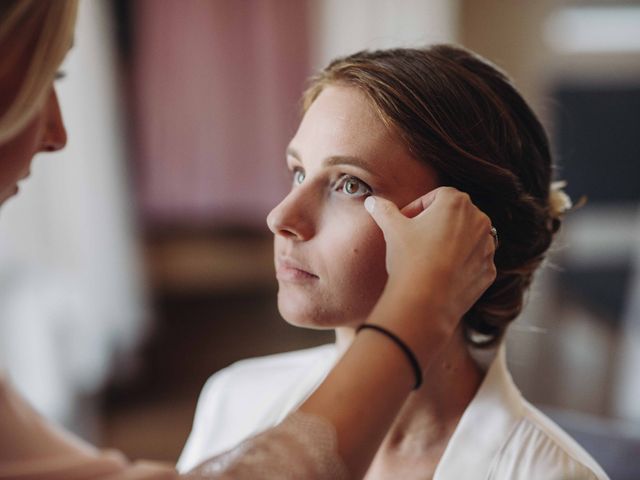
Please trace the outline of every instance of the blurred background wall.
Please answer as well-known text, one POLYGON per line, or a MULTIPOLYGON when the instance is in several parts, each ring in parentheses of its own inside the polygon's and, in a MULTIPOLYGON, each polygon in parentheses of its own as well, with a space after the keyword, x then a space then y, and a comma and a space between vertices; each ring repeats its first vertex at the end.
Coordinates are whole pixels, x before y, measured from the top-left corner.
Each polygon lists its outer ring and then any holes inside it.
POLYGON ((509 360, 516 381, 525 394, 566 428, 607 467, 612 479, 637 478, 640 429, 640 98, 640 3, 611 1, 393 0, 86 0, 82 4, 75 46, 66 64, 67 77, 59 86, 70 138, 68 150, 36 162, 30 183, 0 216, 0 354, 21 388, 42 411, 99 443, 120 448, 131 456, 175 460, 188 433, 199 388, 210 374, 240 358, 305 347, 331 341, 331 333, 298 330, 284 324, 276 309, 270 237, 263 218, 288 190, 283 151, 297 125, 300 94, 309 75, 335 57, 361 49, 457 42, 479 53, 506 70, 544 122, 552 138, 558 166, 555 177, 567 180, 572 199, 588 198, 585 206, 569 215, 548 262, 535 281, 525 312, 509 331, 509 360))

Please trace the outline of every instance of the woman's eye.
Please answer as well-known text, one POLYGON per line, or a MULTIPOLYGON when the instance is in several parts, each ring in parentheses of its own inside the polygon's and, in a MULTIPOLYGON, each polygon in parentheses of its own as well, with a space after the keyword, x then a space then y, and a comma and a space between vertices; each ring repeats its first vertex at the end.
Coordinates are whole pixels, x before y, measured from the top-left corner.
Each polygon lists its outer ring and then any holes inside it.
POLYGON ((343 193, 349 196, 354 197, 360 197, 371 194, 371 190, 369 186, 359 179, 355 177, 351 176, 346 176, 341 179, 339 186, 339 190, 343 193))
POLYGON ((298 185, 302 183, 303 182, 305 178, 305 174, 303 170, 299 169, 295 169, 293 173, 293 180, 294 184, 298 185))

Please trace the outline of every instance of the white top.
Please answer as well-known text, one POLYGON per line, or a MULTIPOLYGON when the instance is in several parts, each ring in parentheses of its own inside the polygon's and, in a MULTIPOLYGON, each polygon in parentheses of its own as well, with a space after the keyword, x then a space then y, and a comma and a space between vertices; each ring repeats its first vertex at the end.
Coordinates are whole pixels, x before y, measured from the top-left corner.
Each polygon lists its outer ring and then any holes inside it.
MULTIPOLYGON (((609 478, 595 461, 572 439, 554 423, 524 399, 515 385, 507 369, 504 348, 500 348, 474 398, 463 414, 434 474, 434 480, 482 479, 491 480, 515 480, 562 479, 603 480, 609 478)), ((318 386, 336 361, 337 353, 334 344, 310 349, 241 361, 215 374, 207 381, 199 399, 192 431, 177 465, 178 470, 182 472, 189 470, 208 457, 223 451, 249 436, 277 424, 318 386)))
MULTIPOLYGON (((121 453, 114 451, 100 451, 80 439, 48 422, 33 409, 13 388, 7 375, 0 368, 0 480, 70 480, 74 479, 111 480, 178 480, 178 474, 171 465, 144 461, 129 463, 121 453)), ((188 478, 194 480, 270 480, 275 479, 344 480, 348 478, 346 466, 337 452, 337 438, 334 426, 326 420, 318 416, 297 412, 290 415, 276 427, 247 441, 224 454, 208 459, 195 470, 188 473, 188 478)))

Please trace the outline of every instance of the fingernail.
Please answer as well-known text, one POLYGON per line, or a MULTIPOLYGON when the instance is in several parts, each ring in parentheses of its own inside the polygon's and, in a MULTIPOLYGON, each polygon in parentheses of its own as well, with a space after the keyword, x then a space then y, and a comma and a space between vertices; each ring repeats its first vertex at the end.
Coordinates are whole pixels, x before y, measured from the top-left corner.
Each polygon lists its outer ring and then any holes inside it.
POLYGON ((365 199, 364 204, 364 205, 366 209, 369 213, 373 213, 375 206, 375 198, 371 196, 370 196, 365 199))

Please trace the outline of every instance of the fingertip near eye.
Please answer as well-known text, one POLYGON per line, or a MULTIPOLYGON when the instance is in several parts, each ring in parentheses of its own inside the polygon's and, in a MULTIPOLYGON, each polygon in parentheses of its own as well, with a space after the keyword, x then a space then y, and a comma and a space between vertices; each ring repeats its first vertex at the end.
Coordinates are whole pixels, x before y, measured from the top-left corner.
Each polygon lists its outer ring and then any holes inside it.
POLYGON ((375 209, 375 204, 376 202, 374 197, 373 196, 369 196, 365 199, 364 203, 364 207, 369 213, 373 213, 375 209))

